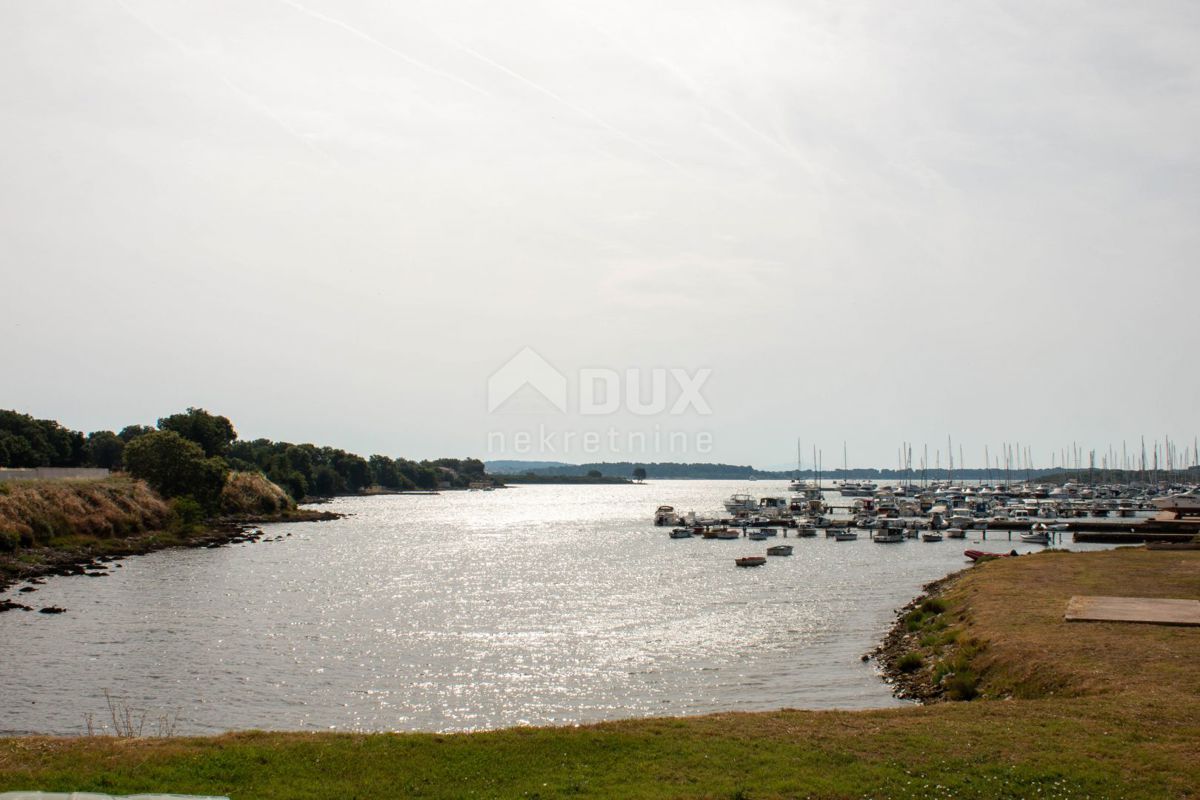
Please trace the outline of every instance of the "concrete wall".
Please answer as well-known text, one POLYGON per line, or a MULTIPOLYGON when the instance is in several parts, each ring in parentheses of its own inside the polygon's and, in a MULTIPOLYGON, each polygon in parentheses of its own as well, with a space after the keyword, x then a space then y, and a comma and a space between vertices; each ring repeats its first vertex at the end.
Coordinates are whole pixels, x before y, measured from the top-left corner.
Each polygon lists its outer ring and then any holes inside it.
POLYGON ((0 468, 0 482, 24 480, 55 480, 78 479, 103 479, 109 476, 109 470, 101 468, 47 468, 26 468, 10 469, 0 468))

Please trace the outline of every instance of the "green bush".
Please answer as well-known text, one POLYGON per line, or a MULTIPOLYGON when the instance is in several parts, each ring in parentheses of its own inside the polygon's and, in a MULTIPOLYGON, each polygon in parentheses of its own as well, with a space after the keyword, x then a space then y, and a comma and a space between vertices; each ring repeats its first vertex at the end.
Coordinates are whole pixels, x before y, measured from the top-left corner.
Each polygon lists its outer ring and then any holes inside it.
POLYGON ((968 669, 950 675, 944 682, 947 697, 953 700, 968 701, 978 696, 979 677, 972 671, 968 669))
POLYGON ((159 431, 141 436, 129 443, 124 450, 124 462, 130 474, 145 481, 166 498, 190 496, 208 513, 216 513, 228 468, 223 459, 206 457, 203 448, 173 431, 159 431))
POLYGON ((0 552, 12 552, 17 549, 21 542, 21 538, 19 534, 13 531, 0 531, 0 552))
POLYGON ((921 610, 929 614, 938 614, 943 613, 946 609, 945 602, 939 598, 928 598, 919 605, 921 610))
POLYGON ((914 610, 906 615, 904 619, 906 630, 910 632, 916 632, 922 627, 925 617, 924 613, 918 610, 914 610))
POLYGON ((909 652, 900 657, 896 663, 896 668, 903 673, 910 673, 915 671, 922 667, 923 663, 922 657, 917 653, 913 652, 909 652))
POLYGON ((189 534, 194 532, 200 528, 205 518, 205 512, 200 503, 190 496, 175 497, 171 502, 172 516, 172 527, 181 533, 189 534))

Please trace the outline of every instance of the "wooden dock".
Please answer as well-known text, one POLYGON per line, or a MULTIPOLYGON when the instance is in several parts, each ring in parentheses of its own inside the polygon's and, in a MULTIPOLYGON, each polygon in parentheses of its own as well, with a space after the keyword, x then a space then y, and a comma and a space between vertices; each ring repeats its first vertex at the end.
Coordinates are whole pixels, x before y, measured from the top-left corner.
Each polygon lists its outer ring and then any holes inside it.
POLYGON ((1200 601, 1189 599, 1172 599, 1133 597, 1087 596, 1078 595, 1070 597, 1064 617, 1067 622, 1108 622, 1141 623, 1180 626, 1200 626, 1200 601))

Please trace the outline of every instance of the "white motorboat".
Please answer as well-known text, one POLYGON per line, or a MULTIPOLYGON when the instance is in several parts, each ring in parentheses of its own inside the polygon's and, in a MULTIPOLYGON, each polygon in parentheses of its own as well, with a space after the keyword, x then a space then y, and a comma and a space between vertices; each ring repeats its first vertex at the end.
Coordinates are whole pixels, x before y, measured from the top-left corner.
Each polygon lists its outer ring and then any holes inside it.
POLYGON ((671 539, 684 539, 693 537, 693 531, 689 528, 675 528, 671 530, 669 535, 671 539))
POLYGON ((904 533, 902 529, 895 529, 885 528, 877 531, 873 537, 873 541, 877 543, 896 543, 903 542, 905 538, 904 533))
POLYGON ((768 534, 760 529, 751 531, 746 535, 750 540, 761 541, 768 538, 768 534))
POLYGON ((735 493, 722 503, 727 512, 735 515, 752 513, 758 510, 758 504, 754 497, 748 494, 741 494, 735 493))
POLYGON ((1051 534, 1047 527, 1044 523, 1036 523, 1029 531, 1021 533, 1019 537, 1021 542, 1035 544, 1049 544, 1050 540, 1051 534))
POLYGON ((758 514, 769 519, 775 519, 791 515, 789 500, 784 497, 764 497, 759 501, 758 510, 758 514))
POLYGON ((867 481, 860 482, 850 481, 844 481, 836 487, 843 497, 869 497, 873 496, 877 488, 877 484, 867 481))
POLYGON ((857 540, 858 536, 857 532, 849 529, 835 531, 834 536, 835 540, 840 542, 845 541, 853 541, 857 540))
POLYGON ((922 534, 922 540, 925 542, 939 542, 943 541, 943 536, 940 532, 934 531, 927 531, 922 534))
POLYGON ((1178 516, 1189 515, 1200 515, 1200 488, 1194 488, 1186 492, 1153 499, 1151 503, 1153 507, 1161 511, 1172 512, 1178 516))
POLYGON ((657 508, 654 518, 654 524, 657 526, 671 526, 678 525, 681 520, 671 505, 662 505, 657 508))
POLYGON ((945 535, 947 538, 956 539, 965 539, 965 531, 960 528, 951 528, 946 530, 945 535))

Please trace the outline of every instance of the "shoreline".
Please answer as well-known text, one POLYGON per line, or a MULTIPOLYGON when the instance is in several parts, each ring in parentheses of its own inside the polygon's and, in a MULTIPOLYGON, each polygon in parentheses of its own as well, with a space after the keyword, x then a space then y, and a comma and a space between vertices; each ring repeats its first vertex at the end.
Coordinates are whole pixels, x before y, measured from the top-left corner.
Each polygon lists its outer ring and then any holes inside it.
MULTIPOLYGON (((124 558, 172 548, 214 548, 234 544, 259 541, 264 535, 259 525, 282 523, 331 521, 344 518, 345 514, 314 509, 296 509, 280 513, 257 515, 231 515, 214 520, 199 531, 189 534, 160 530, 124 538, 97 539, 79 547, 63 549, 44 547, 27 550, 21 555, 38 557, 37 562, 7 557, 4 561, 5 572, 0 573, 0 594, 21 583, 40 583, 52 576, 89 575, 96 577, 106 576, 109 564, 118 565, 124 558)), ((35 610, 19 602, 0 600, 0 613, 10 610, 35 610)))
POLYGON ((909 629, 906 620, 915 612, 919 612, 923 604, 940 598, 968 574, 976 565, 969 565, 923 585, 919 594, 895 612, 896 618, 881 641, 863 659, 874 661, 880 671, 881 679, 893 687, 893 697, 904 700, 912 700, 922 705, 946 701, 945 690, 930 680, 929 674, 901 669, 901 660, 910 653, 920 652, 920 633, 909 629))

